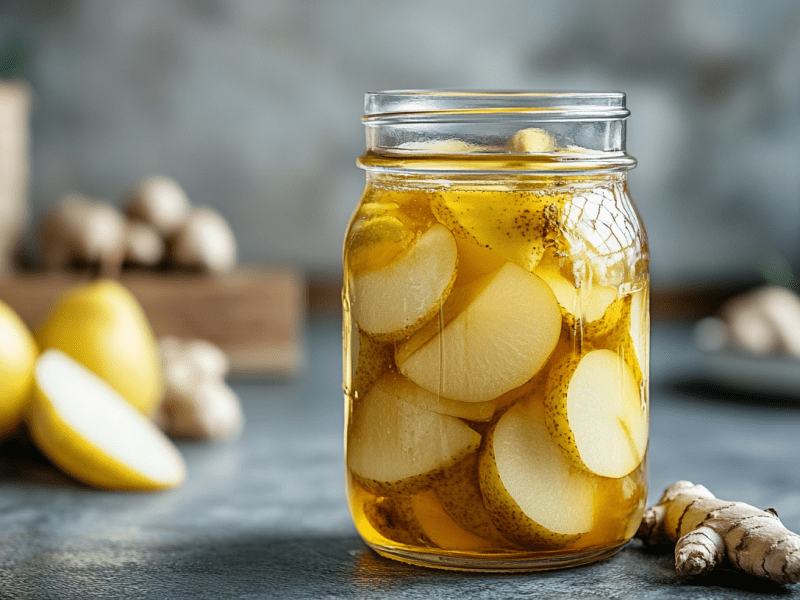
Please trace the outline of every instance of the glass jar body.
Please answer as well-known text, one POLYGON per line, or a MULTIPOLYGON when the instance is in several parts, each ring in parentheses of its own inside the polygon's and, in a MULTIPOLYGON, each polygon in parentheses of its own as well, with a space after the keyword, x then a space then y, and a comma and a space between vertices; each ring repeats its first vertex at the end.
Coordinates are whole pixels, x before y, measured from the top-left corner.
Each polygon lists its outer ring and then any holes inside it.
MULTIPOLYGON (((647 240, 628 193, 625 171, 587 168, 579 172, 514 170, 413 170, 368 168, 366 189, 347 230, 344 255, 343 324, 347 497, 356 527, 367 544, 382 555, 412 563, 443 568, 496 571, 549 569, 582 564, 613 554, 634 535, 644 510, 647 494, 649 284, 647 240)), ((441 156, 421 160, 433 166, 441 156)))

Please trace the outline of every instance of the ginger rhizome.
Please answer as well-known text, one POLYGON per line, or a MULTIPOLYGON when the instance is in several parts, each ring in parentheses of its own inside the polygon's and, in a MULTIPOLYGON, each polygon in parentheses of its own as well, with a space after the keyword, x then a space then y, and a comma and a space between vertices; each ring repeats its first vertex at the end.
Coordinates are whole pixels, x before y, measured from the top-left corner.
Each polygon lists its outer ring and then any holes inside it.
POLYGON ((783 583, 795 583, 800 581, 800 536, 786 529, 773 509, 761 510, 742 502, 730 502, 718 499, 704 486, 685 481, 679 481, 667 489, 658 504, 647 510, 636 536, 647 545, 654 546, 675 543, 675 565, 679 573, 689 575, 707 574, 716 566, 724 562, 749 574, 783 583))

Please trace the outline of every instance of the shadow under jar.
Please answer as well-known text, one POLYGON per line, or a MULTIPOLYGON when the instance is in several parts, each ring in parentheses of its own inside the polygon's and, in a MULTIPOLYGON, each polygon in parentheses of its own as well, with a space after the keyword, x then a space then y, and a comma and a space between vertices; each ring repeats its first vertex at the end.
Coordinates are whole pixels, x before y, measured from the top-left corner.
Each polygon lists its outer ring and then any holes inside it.
POLYGON ((343 329, 347 495, 354 522, 364 541, 381 555, 418 565, 480 571, 532 571, 580 565, 613 555, 634 535, 645 507, 648 428, 649 282, 647 237, 627 190, 627 173, 636 163, 625 151, 625 124, 628 114, 623 93, 575 93, 391 91, 365 95, 367 150, 358 163, 366 172, 366 188, 349 225, 344 245, 343 329))

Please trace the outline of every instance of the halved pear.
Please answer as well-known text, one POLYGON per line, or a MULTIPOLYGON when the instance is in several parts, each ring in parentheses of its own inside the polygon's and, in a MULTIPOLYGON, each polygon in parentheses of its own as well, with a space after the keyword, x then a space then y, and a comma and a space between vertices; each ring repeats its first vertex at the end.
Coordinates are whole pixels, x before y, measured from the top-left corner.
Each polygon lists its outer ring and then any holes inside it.
POLYGON ((642 400, 638 383, 626 361, 618 353, 602 349, 589 352, 582 356, 569 356, 553 368, 548 379, 548 391, 545 400, 547 427, 565 457, 575 466, 601 476, 615 478, 623 477, 639 466, 644 458, 648 439, 648 416, 646 404, 642 400))
POLYGON ((28 425, 34 441, 41 451, 63 470, 77 479, 97 487, 120 490, 157 490, 175 487, 184 481, 185 473, 184 461, 176 448, 151 421, 135 409, 117 392, 87 368, 59 350, 52 349, 44 352, 37 361, 35 369, 35 392, 29 410, 28 425))
POLYGON ((347 446, 347 466, 362 485, 380 494, 409 492, 431 486, 444 470, 479 447, 481 436, 460 419, 420 408, 404 399, 404 387, 400 376, 388 373, 375 383, 360 403, 355 404, 348 419, 347 446))
POLYGON ((457 250, 454 237, 444 226, 436 224, 421 235, 406 252, 387 266, 353 278, 349 289, 351 310, 361 329, 380 340, 395 340, 404 337, 417 329, 437 313, 452 288, 457 272, 457 250))
POLYGON ((483 402, 491 400, 523 384, 534 376, 545 363, 556 345, 561 327, 561 313, 553 292, 539 277, 512 263, 507 263, 501 268, 462 287, 454 289, 444 307, 440 318, 427 324, 409 339, 398 346, 395 358, 397 366, 401 372, 424 389, 441 396, 465 402, 483 402))
POLYGON ((566 545, 592 529, 594 517, 596 479, 583 471, 573 468, 552 441, 545 422, 544 409, 539 399, 531 398, 511 406, 488 433, 479 458, 480 485, 486 507, 499 531, 507 538, 523 546, 537 548, 554 548, 566 545))
POLYGON ((431 210, 438 221, 448 227, 455 236, 469 241, 481 247, 489 249, 524 268, 531 271, 535 268, 547 248, 556 244, 560 238, 559 219, 559 207, 564 205, 570 195, 543 193, 539 191, 473 187, 469 188, 452 188, 431 197, 431 210))

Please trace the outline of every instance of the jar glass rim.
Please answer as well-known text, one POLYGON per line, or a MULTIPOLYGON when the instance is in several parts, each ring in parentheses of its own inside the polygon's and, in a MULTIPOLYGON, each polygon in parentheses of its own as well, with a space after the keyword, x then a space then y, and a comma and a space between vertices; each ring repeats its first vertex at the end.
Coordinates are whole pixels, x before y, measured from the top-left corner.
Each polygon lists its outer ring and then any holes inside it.
POLYGON ((599 92, 591 91, 473 91, 412 89, 369 92, 365 93, 363 122, 367 125, 388 121, 444 119, 476 119, 507 118, 509 114, 532 113, 539 119, 546 120, 626 119, 630 114, 626 106, 626 93, 614 91, 599 92))

